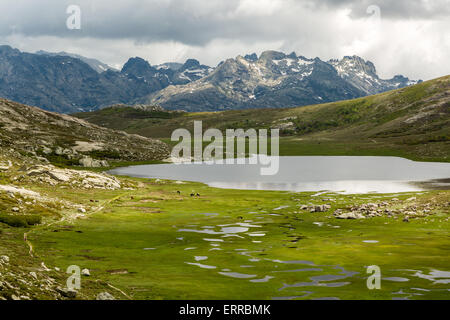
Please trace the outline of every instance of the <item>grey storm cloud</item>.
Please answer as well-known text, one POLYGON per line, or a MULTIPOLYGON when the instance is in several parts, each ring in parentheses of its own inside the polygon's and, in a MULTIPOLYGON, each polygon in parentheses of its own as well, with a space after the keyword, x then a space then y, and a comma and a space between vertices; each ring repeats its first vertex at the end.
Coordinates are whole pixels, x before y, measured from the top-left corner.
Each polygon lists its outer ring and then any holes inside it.
POLYGON ((241 54, 271 50, 294 51, 302 55, 327 59, 356 54, 373 61, 382 76, 389 77, 399 73, 412 77, 426 79, 450 73, 448 58, 450 47, 450 0, 333 0, 121 0, 0 0, 0 7, 0 44, 7 44, 25 51, 47 50, 54 51, 68 51, 99 59, 119 68, 131 56, 141 56, 154 64, 170 61, 181 62, 188 58, 194 58, 213 66, 224 59, 241 54), (78 5, 81 10, 81 30, 70 30, 66 27, 67 9, 71 5, 78 5))
POLYGON ((450 14, 450 0, 362 0, 358 1, 346 0, 315 0, 309 2, 310 7, 323 9, 324 8, 341 8, 346 7, 351 9, 350 17, 357 18, 363 17, 368 14, 367 9, 371 6, 376 6, 380 8, 380 12, 383 17, 391 19, 427 19, 444 18, 450 14))
POLYGON ((135 0, 117 2, 98 0, 71 0, 67 1, 55 0, 43 0, 36 2, 18 0, 0 4, 1 11, 10 13, 0 21, 0 34, 5 35, 13 33, 18 33, 31 36, 51 36, 132 39, 139 41, 158 41, 171 40, 189 44, 203 44, 215 38, 221 38, 234 37, 240 33, 251 37, 258 33, 269 31, 258 16, 250 16, 248 20, 244 21, 237 11, 242 1, 236 0, 135 0), (77 5, 81 8, 82 20, 82 28, 78 31, 69 30, 65 27, 68 16, 66 10, 69 5, 77 5))
POLYGON ((351 18, 357 19, 368 15, 367 8, 374 5, 380 8, 382 17, 394 19, 427 19, 449 15, 450 0, 427 1, 423 0, 398 0, 394 1, 380 0, 364 0, 360 1, 340 0, 274 0, 270 1, 260 0, 138 0, 118 1, 90 0, 42 0, 38 1, 24 0, 7 1, 1 1, 0 10, 5 13, 0 22, 0 35, 16 33, 32 36, 44 36, 85 37, 113 39, 132 39, 136 41, 178 41, 186 44, 201 45, 217 38, 239 38, 251 41, 276 39, 287 34, 290 28, 298 28, 299 19, 304 19, 309 10, 326 10, 331 13, 338 8, 349 8, 351 18), (67 7, 72 4, 80 6, 82 15, 82 29, 75 32, 66 28, 65 23, 68 16, 66 12, 67 7))
POLYGON ((79 38, 84 37, 107 39, 132 39, 139 42, 166 41, 175 41, 192 45, 202 45, 218 38, 233 39, 238 38, 253 41, 273 39, 279 39, 290 25, 298 27, 297 17, 306 12, 301 1, 285 0, 274 0, 270 1, 260 0, 132 0, 116 2, 100 0, 43 0, 37 1, 19 0, 9 1, 0 3, 1 12, 9 12, 0 21, 0 34, 4 36, 13 33, 17 33, 29 36, 55 36, 79 38), (66 10, 69 5, 77 5, 81 8, 82 20, 82 29, 77 31, 66 29, 66 22, 67 16, 66 10))

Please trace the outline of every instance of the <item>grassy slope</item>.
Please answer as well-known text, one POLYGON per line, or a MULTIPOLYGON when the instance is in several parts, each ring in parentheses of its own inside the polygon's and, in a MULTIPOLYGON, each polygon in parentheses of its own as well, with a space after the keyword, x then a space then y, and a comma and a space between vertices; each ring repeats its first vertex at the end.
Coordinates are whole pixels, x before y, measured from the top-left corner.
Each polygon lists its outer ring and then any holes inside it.
MULTIPOLYGON (((134 191, 78 191, 71 193, 57 189, 50 192, 62 198, 73 201, 75 194, 78 202, 89 204, 89 199, 105 200, 116 199, 101 211, 84 220, 77 220, 71 228, 64 227, 66 223, 30 232, 28 237, 35 247, 35 251, 48 265, 63 268, 75 264, 92 271, 88 284, 98 278, 120 288, 134 299, 267 299, 275 297, 302 296, 307 292, 314 292, 304 298, 336 297, 351 299, 388 299, 407 296, 414 299, 448 299, 448 284, 439 284, 414 276, 417 270, 427 274, 433 269, 448 270, 449 240, 448 211, 437 211, 433 216, 404 223, 401 216, 396 219, 383 217, 359 221, 338 220, 330 217, 330 213, 297 213, 299 203, 322 204, 322 197, 337 199, 332 210, 352 204, 380 201, 393 196, 368 195, 358 196, 324 195, 316 198, 309 193, 269 192, 214 189, 198 183, 176 184, 172 182, 128 179, 142 184, 134 191), (248 231, 265 233, 264 237, 251 237, 243 232, 240 237, 223 238, 219 235, 177 232, 178 229, 199 229, 203 226, 213 226, 215 231, 221 230, 219 226, 245 222, 262 226, 248 231), (310 277, 327 274, 341 275, 337 266, 359 273, 349 279, 329 281, 345 285, 341 287, 312 286, 307 284, 303 287, 280 289, 285 284, 311 282, 310 277), (365 266, 373 264, 381 266, 383 277, 402 277, 411 279, 407 282, 382 281, 382 290, 367 291, 365 266), (275 277, 267 282, 254 283, 246 279, 237 279, 218 274, 225 269, 240 273, 256 275, 255 280, 268 276, 275 277), (194 256, 208 256, 198 263, 218 267, 215 269, 203 269, 185 262, 195 263, 194 256), (210 251, 214 247, 204 238, 223 239, 219 246, 224 251, 210 251), (312 261, 316 265, 276 263, 272 260, 293 261, 303 260, 312 261), (111 274, 111 270, 127 270, 128 274, 111 274), (188 194, 193 191, 201 193, 201 197, 191 198, 188 194), (379 240, 377 244, 364 243, 363 240, 379 240), (431 291, 421 292, 411 288, 424 288, 431 291), (217 216, 206 216, 201 213, 217 213, 217 216), (240 254, 243 248, 250 256, 240 254), (273 210, 281 206, 290 206, 280 210, 273 210), (402 290, 408 295, 394 294, 402 290)), ((446 201, 449 191, 440 192, 436 191, 418 195, 418 201, 446 201)), ((401 194, 397 198, 406 199, 413 194, 401 194)), ((86 295, 92 290, 88 286, 86 295)))
POLYGON ((167 138, 163 141, 168 142, 171 132, 178 128, 186 128, 192 130, 194 120, 202 120, 204 129, 212 127, 223 130, 227 128, 267 128, 276 127, 291 122, 282 132, 281 146, 281 155, 394 155, 420 160, 429 160, 450 161, 450 117, 450 75, 410 87, 358 99, 289 109, 243 110, 233 111, 177 114, 137 114, 131 109, 106 109, 90 113, 81 113, 76 116, 100 125, 150 137, 167 138))

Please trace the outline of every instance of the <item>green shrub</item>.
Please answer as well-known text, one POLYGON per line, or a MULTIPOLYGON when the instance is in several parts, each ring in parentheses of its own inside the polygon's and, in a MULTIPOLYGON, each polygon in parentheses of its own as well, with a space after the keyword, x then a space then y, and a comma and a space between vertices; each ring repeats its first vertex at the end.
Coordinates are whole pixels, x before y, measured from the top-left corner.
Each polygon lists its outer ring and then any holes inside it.
POLYGON ((12 227, 27 227, 41 223, 42 218, 38 215, 16 215, 4 214, 0 214, 0 222, 1 222, 8 225, 12 227))
POLYGON ((101 159, 99 160, 106 159, 121 159, 121 155, 118 151, 114 150, 94 150, 90 152, 89 151, 89 156, 90 156, 95 159, 101 159))
POLYGON ((5 214, 0 214, 0 222, 4 223, 12 227, 27 227, 28 225, 25 218, 22 216, 9 215, 5 214))
POLYGON ((41 223, 42 219, 43 218, 39 215, 26 215, 25 217, 28 225, 31 226, 36 225, 41 223))
POLYGON ((70 159, 68 155, 58 155, 54 152, 53 152, 49 154, 44 154, 41 150, 36 153, 40 156, 44 157, 48 160, 53 164, 59 166, 75 166, 79 165, 79 160, 75 159, 70 159))
POLYGON ((433 136, 428 139, 428 142, 443 142, 450 141, 450 136, 444 134, 444 135, 433 136))

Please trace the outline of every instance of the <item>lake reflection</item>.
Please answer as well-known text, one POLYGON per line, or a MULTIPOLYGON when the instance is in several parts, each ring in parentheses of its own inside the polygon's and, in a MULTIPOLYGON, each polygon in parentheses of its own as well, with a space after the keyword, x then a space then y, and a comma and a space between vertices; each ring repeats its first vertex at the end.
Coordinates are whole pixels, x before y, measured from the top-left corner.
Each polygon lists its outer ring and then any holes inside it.
MULTIPOLYGON (((269 176, 260 175, 260 165, 240 164, 172 164, 134 166, 115 169, 109 173, 139 177, 204 182, 213 187, 239 189, 259 190, 304 191, 326 191, 352 193, 367 193, 371 192, 388 193, 418 191, 427 189, 427 185, 419 182, 450 178, 450 163, 416 162, 402 158, 394 157, 323 156, 297 156, 293 157, 280 157, 280 166, 277 175, 269 176)), ((439 188, 449 188, 450 182, 444 181, 439 183, 439 188)))

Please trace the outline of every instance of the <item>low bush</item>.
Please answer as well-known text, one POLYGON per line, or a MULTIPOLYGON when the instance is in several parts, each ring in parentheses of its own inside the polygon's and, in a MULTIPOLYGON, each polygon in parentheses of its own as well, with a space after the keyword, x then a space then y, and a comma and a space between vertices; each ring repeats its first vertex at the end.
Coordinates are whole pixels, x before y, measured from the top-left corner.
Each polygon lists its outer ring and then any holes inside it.
POLYGON ((0 222, 8 225, 12 227, 27 227, 35 225, 41 223, 42 218, 38 215, 16 215, 4 214, 0 213, 0 222))

